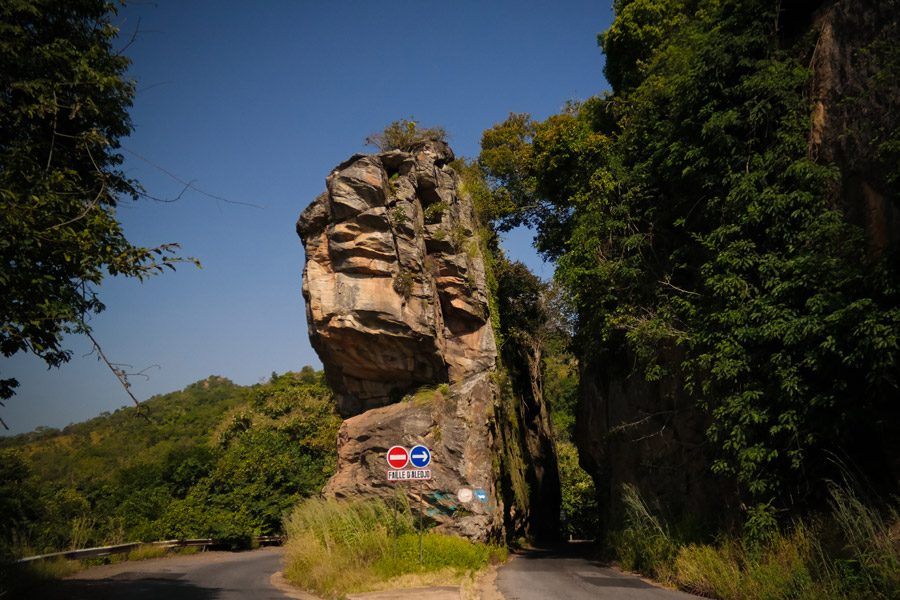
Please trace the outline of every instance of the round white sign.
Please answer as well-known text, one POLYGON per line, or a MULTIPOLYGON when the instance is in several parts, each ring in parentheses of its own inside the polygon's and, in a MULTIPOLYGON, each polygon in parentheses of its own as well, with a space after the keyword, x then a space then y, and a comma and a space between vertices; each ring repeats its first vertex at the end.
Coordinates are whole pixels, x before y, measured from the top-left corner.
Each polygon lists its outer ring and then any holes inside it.
POLYGON ((473 493, 471 489, 467 488, 462 488, 457 491, 457 496, 460 502, 465 503, 470 502, 473 497, 473 493))

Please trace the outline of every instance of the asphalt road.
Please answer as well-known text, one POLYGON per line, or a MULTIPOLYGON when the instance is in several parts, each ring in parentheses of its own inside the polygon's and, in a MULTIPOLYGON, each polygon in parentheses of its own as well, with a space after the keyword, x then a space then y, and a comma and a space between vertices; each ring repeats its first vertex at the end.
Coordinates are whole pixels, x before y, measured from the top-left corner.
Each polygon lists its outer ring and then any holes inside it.
POLYGON ((267 548, 243 553, 211 552, 188 556, 120 563, 90 568, 36 591, 34 598, 49 600, 191 600, 284 600, 290 597, 270 584, 271 575, 281 569, 281 548, 267 548))
POLYGON ((657 587, 641 579, 610 568, 586 557, 586 545, 570 544, 551 550, 531 550, 518 553, 514 559, 499 568, 496 585, 505 600, 697 600, 695 596, 657 587))

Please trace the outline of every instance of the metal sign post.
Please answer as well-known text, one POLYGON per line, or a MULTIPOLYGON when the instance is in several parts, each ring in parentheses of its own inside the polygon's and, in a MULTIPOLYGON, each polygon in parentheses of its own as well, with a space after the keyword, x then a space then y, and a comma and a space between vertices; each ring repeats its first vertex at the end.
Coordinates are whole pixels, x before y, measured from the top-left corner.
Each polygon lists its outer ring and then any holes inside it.
POLYGON ((423 521, 426 509, 426 505, 424 493, 424 488, 420 493, 420 498, 422 502, 422 512, 420 513, 419 534, 419 544, 420 548, 419 561, 419 565, 423 565, 423 521))
MULTIPOLYGON (((403 446, 393 446, 386 452, 386 458, 390 468, 387 472, 387 480, 395 483, 394 506, 394 558, 397 558, 397 488, 396 483, 402 481, 419 481, 432 479, 432 470, 425 468, 431 463, 431 453, 427 448, 421 445, 417 445, 408 452, 403 446), (406 469, 408 463, 412 463, 413 469, 406 469)), ((420 499, 422 503, 422 509, 419 520, 419 564, 423 565, 423 539, 424 519, 426 508, 425 489, 423 485, 420 489, 420 499)))
POLYGON ((398 502, 397 487, 395 483, 394 487, 393 518, 393 558, 396 559, 397 557, 397 506, 398 502))

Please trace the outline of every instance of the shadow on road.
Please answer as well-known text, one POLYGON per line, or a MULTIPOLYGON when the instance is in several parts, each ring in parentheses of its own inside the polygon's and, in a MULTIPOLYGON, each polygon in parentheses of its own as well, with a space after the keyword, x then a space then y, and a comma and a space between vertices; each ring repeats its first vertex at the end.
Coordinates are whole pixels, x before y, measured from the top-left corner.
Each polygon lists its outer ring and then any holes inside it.
POLYGON ((591 541, 574 541, 572 542, 561 542, 527 549, 515 550, 514 554, 518 557, 526 559, 568 559, 575 558, 584 560, 592 563, 598 566, 605 567, 609 565, 601 561, 596 558, 598 551, 597 545, 591 541))
POLYGON ((163 574, 153 573, 129 573, 102 580, 61 580, 42 587, 28 595, 32 598, 40 598, 44 600, 121 600, 125 597, 129 600, 213 600, 220 597, 222 590, 196 586, 189 582, 179 580, 180 574, 169 577, 163 574))
POLYGON ((654 585, 637 577, 609 568, 609 564, 596 558, 597 546, 592 542, 564 542, 544 547, 519 550, 515 551, 515 556, 521 561, 513 570, 557 572, 566 571, 582 580, 586 585, 602 588, 658 589, 654 585))

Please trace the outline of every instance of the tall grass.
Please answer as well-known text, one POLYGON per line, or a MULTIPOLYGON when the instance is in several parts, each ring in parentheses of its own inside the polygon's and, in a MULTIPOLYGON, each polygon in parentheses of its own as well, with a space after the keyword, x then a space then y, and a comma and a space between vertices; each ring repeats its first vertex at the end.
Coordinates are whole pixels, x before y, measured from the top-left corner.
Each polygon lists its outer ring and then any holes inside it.
POLYGON ((622 492, 627 515, 624 529, 608 537, 609 548, 627 570, 635 570, 701 596, 726 600, 871 600, 900 598, 900 515, 892 508, 878 510, 854 491, 858 486, 847 483, 831 486, 831 510, 829 514, 795 524, 783 531, 774 530, 760 543, 758 533, 747 531, 743 537, 722 537, 714 544, 685 543, 654 515, 634 488, 627 488, 622 492))
POLYGON ((481 569, 491 561, 506 558, 502 550, 459 538, 428 533, 423 536, 423 564, 419 565, 419 538, 414 529, 408 505, 401 501, 397 514, 396 559, 394 555, 394 509, 380 500, 360 500, 345 502, 329 499, 309 498, 300 503, 284 522, 288 540, 285 546, 285 577, 293 583, 325 597, 342 597, 348 593, 391 587, 408 587, 439 582, 456 584, 470 571, 481 569))
POLYGON ((643 573, 649 576, 665 579, 671 563, 678 549, 677 536, 672 535, 667 525, 664 525, 658 517, 654 515, 635 487, 629 484, 623 484, 622 497, 625 508, 625 527, 619 531, 611 533, 607 543, 616 549, 618 559, 624 569, 643 573))
POLYGON ((832 514, 839 531, 833 530, 822 536, 816 547, 816 552, 820 559, 820 567, 825 577, 834 582, 839 591, 853 598, 900 598, 900 518, 895 507, 888 507, 880 511, 873 508, 871 502, 865 502, 845 481, 844 485, 830 484, 832 514))

